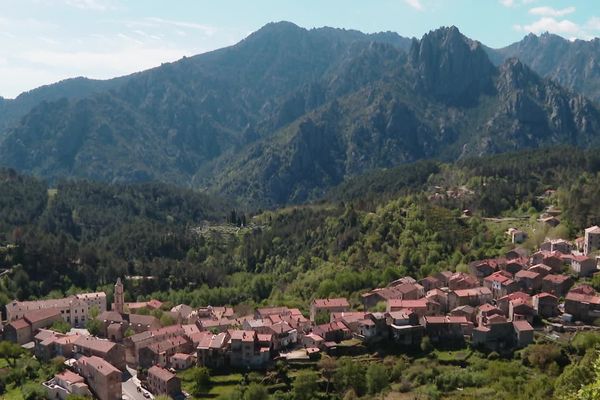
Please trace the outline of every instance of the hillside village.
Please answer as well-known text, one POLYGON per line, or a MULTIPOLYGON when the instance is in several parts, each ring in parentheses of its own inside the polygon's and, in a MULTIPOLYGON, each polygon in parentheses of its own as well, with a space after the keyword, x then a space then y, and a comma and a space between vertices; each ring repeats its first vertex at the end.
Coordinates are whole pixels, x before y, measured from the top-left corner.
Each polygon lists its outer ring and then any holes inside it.
MULTIPOLYGON (((473 261, 469 266, 469 272, 440 272, 418 281, 407 276, 361 294, 362 307, 354 309, 346 298, 322 298, 311 301, 308 317, 298 309, 278 306, 259 308, 246 315, 237 315, 232 307, 191 307, 183 303, 164 312, 173 323, 166 326, 155 316, 138 313, 140 309, 157 310, 165 307, 159 300, 126 304, 123 283, 119 278, 114 287, 114 302, 109 306, 106 293, 83 293, 60 299, 29 301, 14 301, 6 305, 6 322, 3 327, 3 339, 22 345, 41 361, 62 355, 68 368, 43 384, 49 398, 64 400, 70 395, 94 396, 101 400, 150 398, 161 393, 176 398, 186 397, 176 372, 198 365, 213 369, 264 370, 276 360, 315 360, 324 355, 352 354, 352 347, 373 343, 405 349, 418 348, 426 337, 432 344, 470 346, 488 351, 509 352, 533 343, 535 335, 548 335, 563 332, 600 329, 594 324, 600 316, 600 295, 589 285, 578 283, 579 278, 587 278, 598 272, 600 257, 593 257, 600 248, 600 227, 592 226, 573 243, 562 239, 546 240, 534 254, 517 246, 500 258, 473 261), (61 333, 50 329, 59 320, 73 327, 68 333, 61 333), (97 320, 98 332, 94 335, 84 328, 89 320, 97 320)), ((510 241, 517 244, 525 239, 524 232, 509 228, 510 241)))

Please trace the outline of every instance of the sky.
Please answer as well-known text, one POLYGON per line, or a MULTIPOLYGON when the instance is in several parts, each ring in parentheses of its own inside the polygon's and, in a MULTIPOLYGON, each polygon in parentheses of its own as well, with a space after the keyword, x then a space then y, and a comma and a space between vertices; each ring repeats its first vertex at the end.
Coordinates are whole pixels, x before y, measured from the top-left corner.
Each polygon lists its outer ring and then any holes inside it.
POLYGON ((269 22, 287 20, 306 28, 328 26, 359 30, 366 32, 393 31, 408 37, 421 37, 424 33, 442 26, 455 25, 466 35, 492 47, 502 47, 519 40, 528 33, 553 32, 567 38, 589 40, 600 35, 600 6, 596 0, 214 0, 0 0, 0 97, 13 98, 25 91, 67 78, 80 76, 103 79, 124 75, 197 54, 234 44, 269 22))

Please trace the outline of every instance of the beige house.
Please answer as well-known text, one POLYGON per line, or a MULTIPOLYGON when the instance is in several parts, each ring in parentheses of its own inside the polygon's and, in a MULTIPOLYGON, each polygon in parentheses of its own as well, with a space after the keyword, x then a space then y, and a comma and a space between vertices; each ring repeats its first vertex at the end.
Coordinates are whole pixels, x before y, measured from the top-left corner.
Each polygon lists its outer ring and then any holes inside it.
POLYGON ((90 311, 95 308, 100 312, 106 311, 107 304, 106 301, 106 295, 103 291, 96 293, 86 293, 67 297, 60 299, 55 299, 31 301, 19 301, 15 300, 6 305, 7 321, 11 322, 21 318, 28 312, 51 309, 58 309, 64 321, 74 326, 84 326, 86 322, 90 317, 90 311))
POLYGON ((84 377, 88 385, 99 400, 122 400, 122 372, 108 362, 96 356, 87 357, 83 356, 77 362, 77 367, 81 376, 84 377))

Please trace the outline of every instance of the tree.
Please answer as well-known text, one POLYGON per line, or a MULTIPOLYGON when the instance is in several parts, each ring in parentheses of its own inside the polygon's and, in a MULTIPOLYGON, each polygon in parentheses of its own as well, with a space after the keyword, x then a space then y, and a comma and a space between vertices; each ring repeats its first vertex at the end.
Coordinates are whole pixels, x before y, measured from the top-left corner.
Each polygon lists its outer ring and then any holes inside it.
POLYGON ((257 383, 251 383, 244 392, 243 396, 243 400, 268 400, 269 395, 267 389, 263 386, 257 383))
MULTIPOLYGON (((92 398, 84 396, 83 395, 69 394, 66 398, 66 400, 89 400, 92 398)), ((158 399, 158 397, 155 397, 155 399, 158 399)))
POLYGON ((0 344, 0 358, 4 359, 8 363, 11 368, 14 368, 16 364, 16 360, 24 353, 24 349, 20 346, 18 344, 7 341, 2 341, 0 344))
POLYGON ((99 335, 102 331, 103 326, 101 321, 97 320, 99 319, 92 318, 86 322, 86 328, 89 332, 91 335, 95 336, 99 335))
POLYGON ((21 387, 21 393, 24 400, 44 400, 46 397, 46 393, 42 386, 36 383, 28 383, 21 387))
POLYGON ((337 388, 340 393, 345 393, 351 389, 358 395, 360 396, 365 392, 366 386, 364 369, 362 365, 354 361, 350 358, 343 357, 338 362, 338 367, 336 371, 334 380, 337 388))
POLYGON ((177 322, 174 317, 169 314, 165 313, 162 313, 161 317, 160 315, 160 322, 161 326, 165 327, 167 326, 171 326, 175 324, 177 322))
POLYGON ((376 363, 371 363, 367 369, 366 378, 367 390, 369 394, 376 394, 387 388, 389 384, 389 379, 386 368, 382 364, 376 363))
POLYGON ((600 357, 597 357, 593 364, 593 369, 595 377, 592 383, 584 386, 578 391, 574 398, 578 400, 600 400, 600 357))
POLYGON ((165 395, 159 395, 153 398, 156 400, 171 400, 173 399, 169 396, 165 395))
POLYGON ((327 395, 329 392, 330 384, 334 376, 337 366, 336 360, 333 358, 328 356, 324 356, 317 364, 321 371, 322 376, 327 381, 326 391, 327 395))
POLYGON ((56 332, 62 333, 64 334, 70 331, 71 327, 67 322, 62 319, 56 321, 51 325, 50 329, 56 332))
POLYGON ((190 373, 191 379, 193 383, 192 392, 193 396, 199 396, 203 393, 206 393, 210 388, 211 383, 210 374, 208 369, 204 367, 194 367, 190 373))
POLYGON ((420 346, 421 350, 426 353, 428 353, 433 350, 433 346, 432 346, 430 338, 428 336, 424 336, 421 341, 420 346))
POLYGON ((318 374, 313 371, 301 371, 296 377, 293 383, 293 395, 295 400, 310 400, 314 399, 316 394, 318 390, 318 374))

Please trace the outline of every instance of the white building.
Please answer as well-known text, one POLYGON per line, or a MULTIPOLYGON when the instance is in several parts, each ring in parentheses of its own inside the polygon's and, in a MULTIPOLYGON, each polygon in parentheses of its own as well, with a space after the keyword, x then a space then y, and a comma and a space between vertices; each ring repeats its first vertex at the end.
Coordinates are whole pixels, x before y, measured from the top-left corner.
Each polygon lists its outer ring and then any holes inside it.
POLYGON ((83 326, 90 317, 90 313, 93 308, 97 308, 100 313, 107 310, 107 305, 106 294, 103 292, 88 293, 70 296, 65 298, 31 301, 19 301, 15 300, 6 305, 7 321, 11 322, 16 320, 22 318, 25 313, 30 311, 55 308, 59 310, 64 321, 74 326, 83 326))

